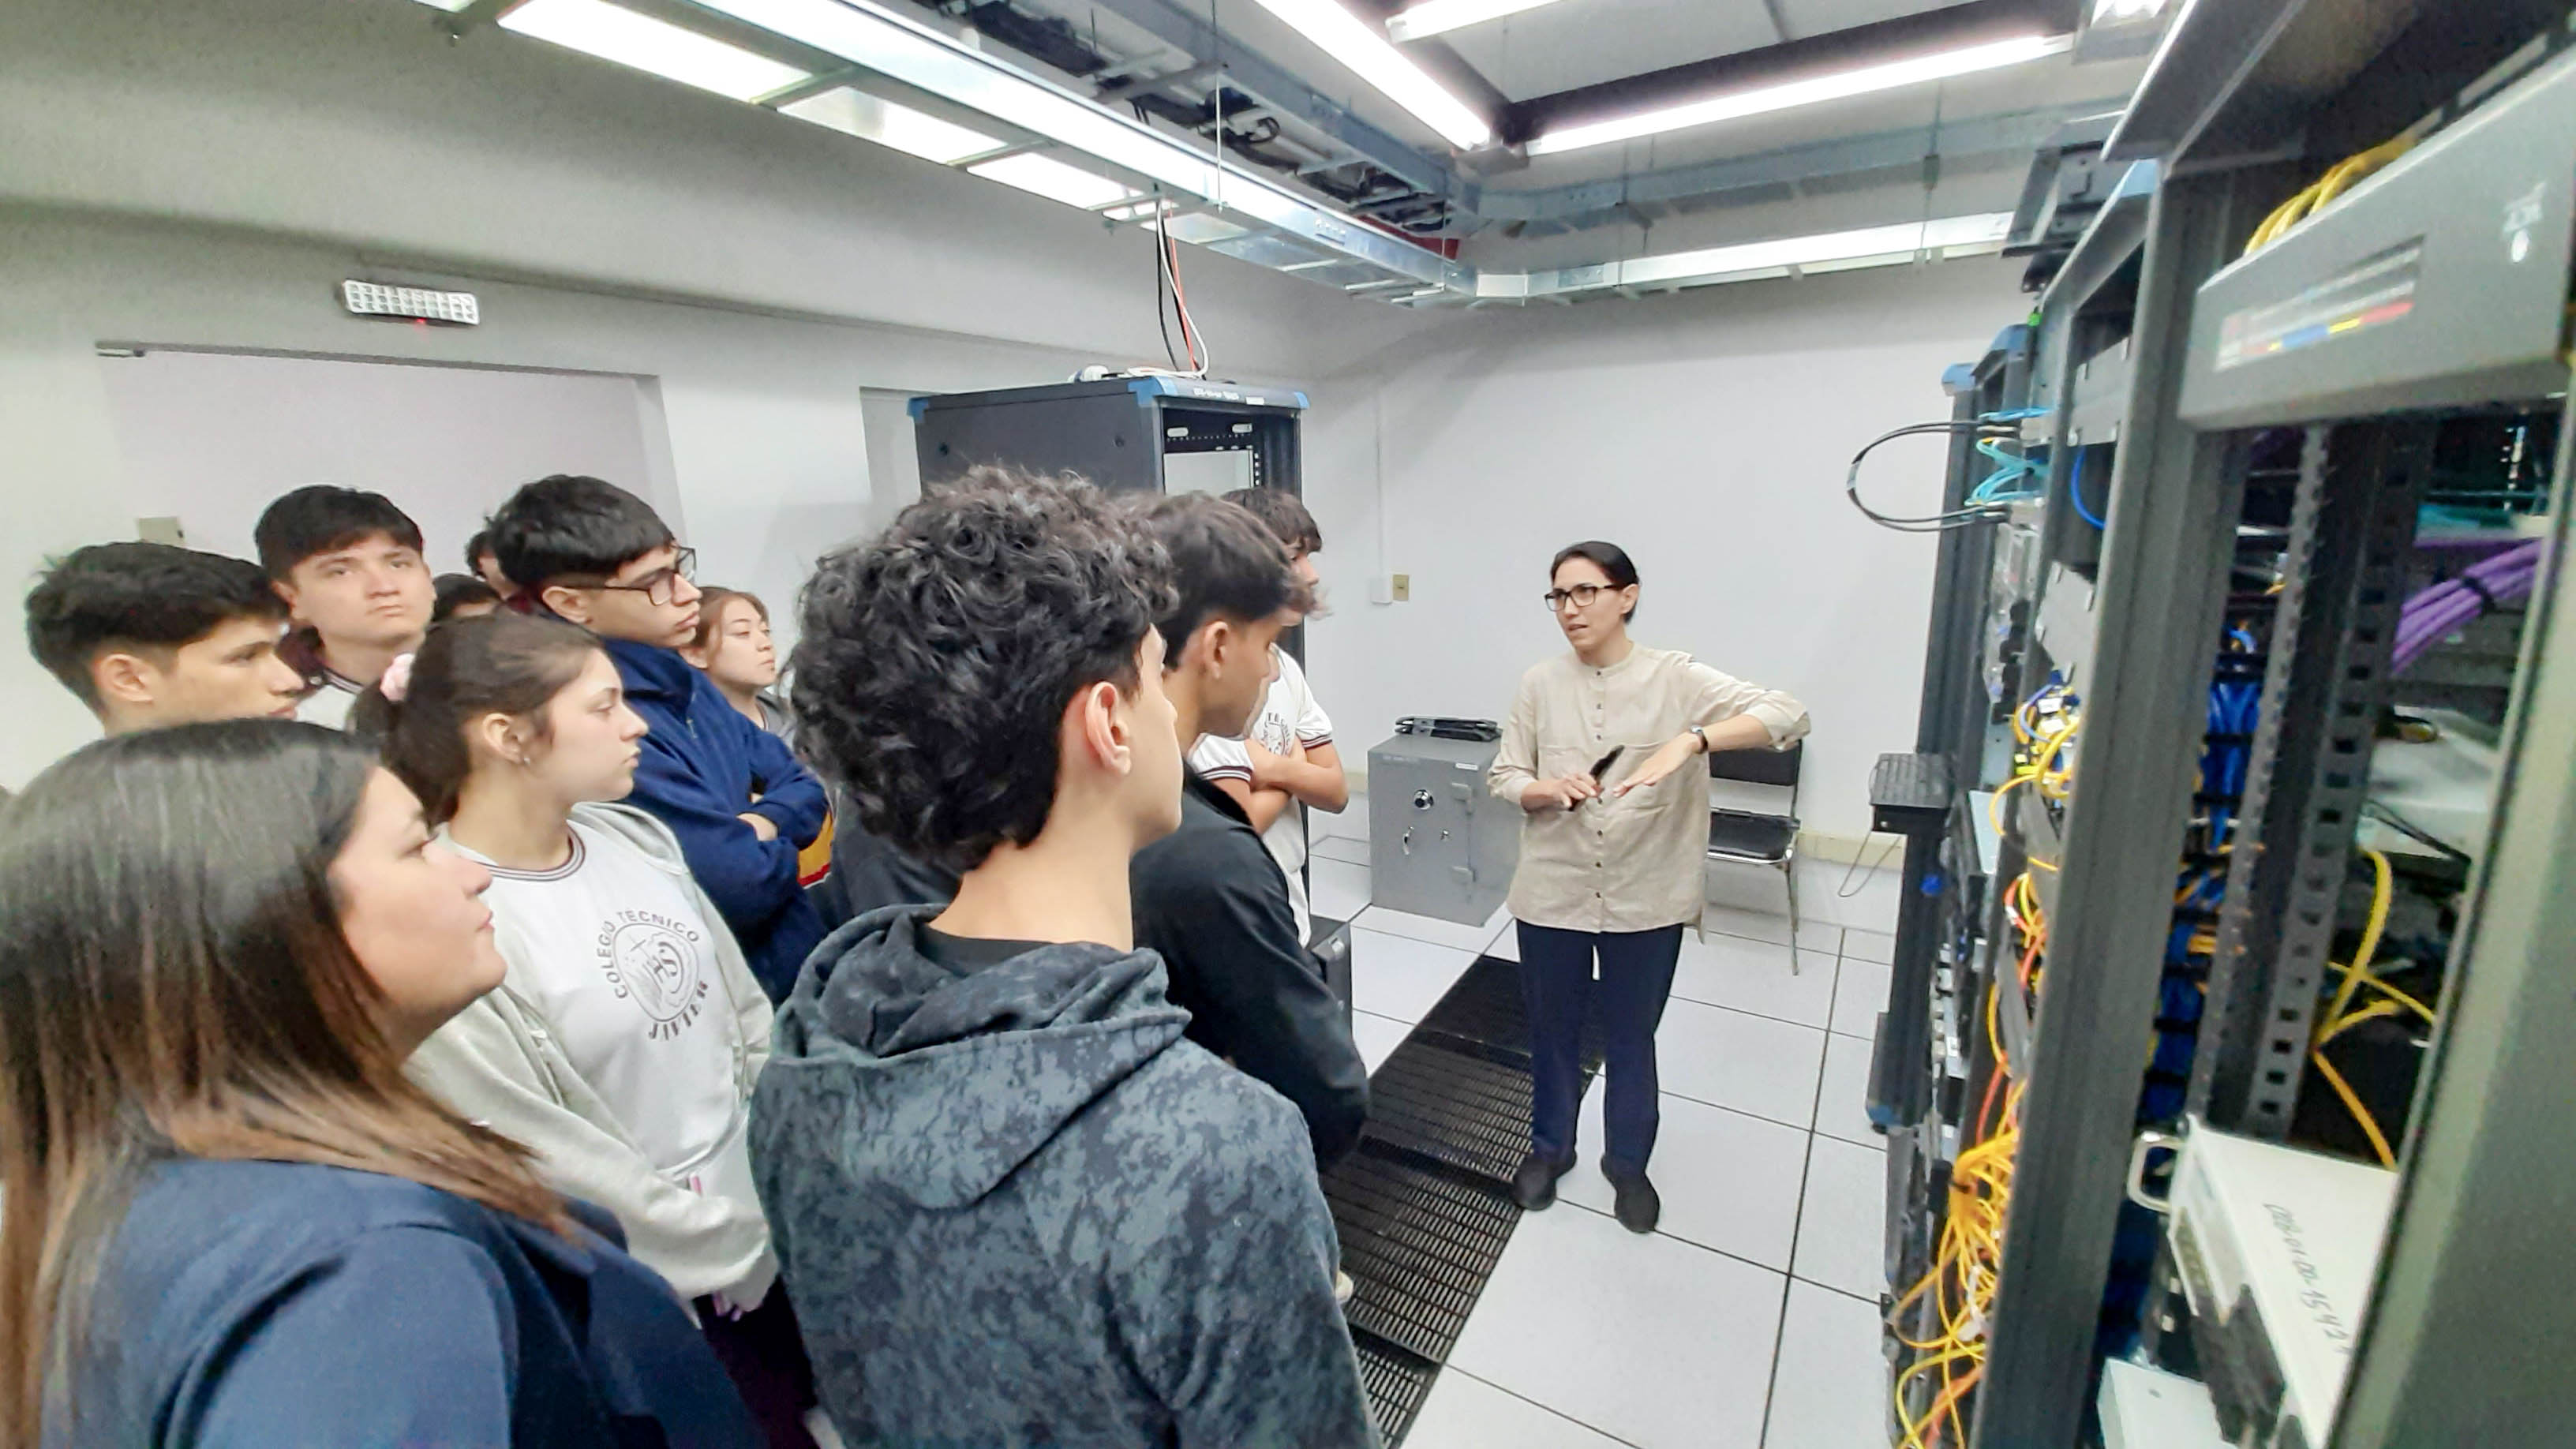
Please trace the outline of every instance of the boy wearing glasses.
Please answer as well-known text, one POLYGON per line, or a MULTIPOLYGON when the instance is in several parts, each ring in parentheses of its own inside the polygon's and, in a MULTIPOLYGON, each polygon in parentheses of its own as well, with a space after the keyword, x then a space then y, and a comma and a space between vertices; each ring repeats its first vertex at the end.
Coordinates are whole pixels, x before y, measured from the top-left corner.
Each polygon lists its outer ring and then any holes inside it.
POLYGON ((490 518, 490 543, 506 576, 519 582, 537 606, 599 635, 622 677, 626 701, 648 724, 630 801, 661 819, 676 833, 691 872, 713 900, 772 1000, 782 999, 825 928, 799 881, 798 853, 820 835, 827 813, 824 789, 779 740, 752 723, 676 651, 695 638, 701 596, 691 581, 695 559, 643 499, 593 476, 554 475, 523 486, 490 518))

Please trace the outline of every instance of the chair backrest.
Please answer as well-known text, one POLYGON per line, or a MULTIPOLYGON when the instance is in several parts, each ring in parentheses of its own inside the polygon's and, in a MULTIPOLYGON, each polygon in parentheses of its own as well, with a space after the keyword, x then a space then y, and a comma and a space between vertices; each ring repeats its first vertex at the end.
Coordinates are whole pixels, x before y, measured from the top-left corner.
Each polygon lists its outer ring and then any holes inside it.
POLYGON ((1803 754, 1803 740, 1784 751, 1757 748, 1720 751, 1708 755, 1709 772, 1713 778, 1794 789, 1798 786, 1803 754))

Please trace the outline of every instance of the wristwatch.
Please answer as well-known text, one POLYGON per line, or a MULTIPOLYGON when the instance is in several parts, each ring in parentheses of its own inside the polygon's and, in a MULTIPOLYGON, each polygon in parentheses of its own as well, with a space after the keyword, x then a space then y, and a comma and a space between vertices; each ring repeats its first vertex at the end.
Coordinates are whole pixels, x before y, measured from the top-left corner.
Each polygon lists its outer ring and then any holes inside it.
POLYGON ((1712 747, 1703 727, 1694 725, 1689 732, 1698 740, 1700 754, 1705 755, 1712 753, 1712 747))

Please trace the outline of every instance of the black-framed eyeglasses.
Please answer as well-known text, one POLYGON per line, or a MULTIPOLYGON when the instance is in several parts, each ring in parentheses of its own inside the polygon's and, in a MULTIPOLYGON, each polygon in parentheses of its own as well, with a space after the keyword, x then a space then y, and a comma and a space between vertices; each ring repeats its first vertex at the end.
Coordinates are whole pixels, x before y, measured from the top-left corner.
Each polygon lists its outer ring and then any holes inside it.
POLYGON ((1579 608, 1588 608, 1604 593, 1610 591, 1610 586, 1586 583, 1567 588, 1552 589, 1541 597, 1551 613, 1560 611, 1569 599, 1579 608))
POLYGON ((601 590, 643 593, 650 603, 658 607, 666 607, 676 602, 676 581, 685 579, 694 582, 697 555, 693 548, 681 547, 676 550, 673 563, 626 584, 602 582, 582 586, 601 590))

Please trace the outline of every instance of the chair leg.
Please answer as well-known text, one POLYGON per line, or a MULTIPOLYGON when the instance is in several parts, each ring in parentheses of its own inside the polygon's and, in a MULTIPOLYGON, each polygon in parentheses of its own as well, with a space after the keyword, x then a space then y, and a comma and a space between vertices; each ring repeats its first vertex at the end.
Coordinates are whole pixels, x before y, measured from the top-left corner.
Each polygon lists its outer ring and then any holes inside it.
POLYGON ((1794 856, 1782 861, 1792 935, 1791 947, 1793 976, 1799 974, 1801 967, 1798 950, 1799 916, 1794 856))

